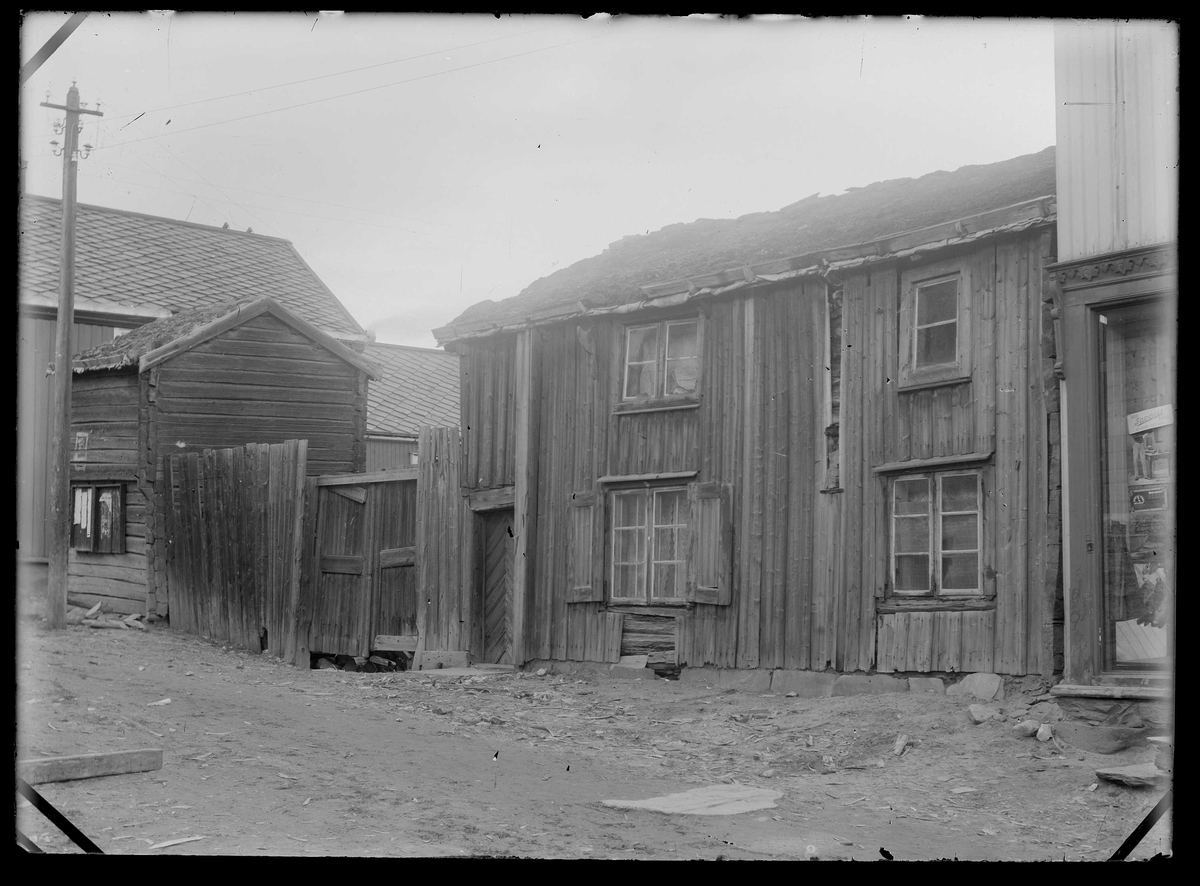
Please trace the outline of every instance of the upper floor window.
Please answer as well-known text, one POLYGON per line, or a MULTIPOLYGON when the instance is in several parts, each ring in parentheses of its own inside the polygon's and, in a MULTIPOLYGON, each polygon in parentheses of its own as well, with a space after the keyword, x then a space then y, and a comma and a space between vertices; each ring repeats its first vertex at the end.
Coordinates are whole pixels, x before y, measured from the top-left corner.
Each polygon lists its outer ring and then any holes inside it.
POLYGON ((892 587, 898 595, 958 595, 982 593, 983 514, 982 473, 975 470, 897 476, 892 483, 892 587))
POLYGON ((698 384, 700 345, 700 323, 697 318, 626 327, 624 370, 622 393, 623 401, 697 396, 699 389, 698 384))
POLYGON ((899 331, 900 387, 966 380, 971 375, 971 312, 969 268, 962 263, 946 262, 905 272, 902 278, 899 331))

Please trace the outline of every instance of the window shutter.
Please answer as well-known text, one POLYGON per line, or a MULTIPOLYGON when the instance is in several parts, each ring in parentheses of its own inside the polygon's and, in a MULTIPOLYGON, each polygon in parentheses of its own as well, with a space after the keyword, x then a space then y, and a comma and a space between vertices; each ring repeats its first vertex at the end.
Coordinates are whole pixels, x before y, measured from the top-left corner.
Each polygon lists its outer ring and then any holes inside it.
POLYGON ((690 484, 689 491, 692 508, 692 525, 689 564, 688 600, 692 602, 728 606, 731 602, 733 548, 732 485, 707 482, 690 484))
POLYGON ((602 552, 603 548, 603 528, 598 496, 593 492, 577 492, 572 497, 569 508, 571 533, 570 556, 570 585, 567 598, 567 602, 591 602, 602 601, 604 592, 602 552))

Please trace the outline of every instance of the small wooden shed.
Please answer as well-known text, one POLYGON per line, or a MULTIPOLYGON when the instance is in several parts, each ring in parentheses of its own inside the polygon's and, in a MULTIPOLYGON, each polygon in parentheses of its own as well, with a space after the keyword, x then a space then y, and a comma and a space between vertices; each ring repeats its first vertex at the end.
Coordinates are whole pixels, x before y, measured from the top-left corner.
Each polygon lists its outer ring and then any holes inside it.
POLYGON ((308 440, 308 475, 360 471, 364 468, 368 380, 379 373, 366 358, 266 297, 193 309, 150 323, 77 356, 73 367, 71 479, 74 503, 68 593, 80 604, 104 601, 117 611, 168 615, 163 524, 163 457, 249 443, 281 443, 292 438, 308 440))

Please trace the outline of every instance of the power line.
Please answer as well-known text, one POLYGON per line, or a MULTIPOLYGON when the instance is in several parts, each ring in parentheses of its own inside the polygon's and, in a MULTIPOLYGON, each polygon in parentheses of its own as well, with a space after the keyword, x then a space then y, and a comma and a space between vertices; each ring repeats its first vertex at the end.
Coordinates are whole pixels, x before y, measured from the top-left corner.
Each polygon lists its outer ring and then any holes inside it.
MULTIPOLYGON (((141 113, 146 114, 177 109, 284 88, 378 68, 474 47, 494 42, 527 36, 549 30, 565 27, 567 25, 556 25, 545 28, 498 37, 421 54, 347 70, 259 88, 175 105, 150 109, 141 113)), ((135 115, 121 115, 110 119, 110 121, 123 120, 135 115)))
POLYGON ((589 37, 489 60, 390 83, 291 105, 209 123, 152 136, 104 145, 105 149, 137 143, 142 141, 176 135, 225 124, 254 118, 321 103, 414 82, 434 77, 522 57, 600 38, 607 35, 602 33, 589 37))

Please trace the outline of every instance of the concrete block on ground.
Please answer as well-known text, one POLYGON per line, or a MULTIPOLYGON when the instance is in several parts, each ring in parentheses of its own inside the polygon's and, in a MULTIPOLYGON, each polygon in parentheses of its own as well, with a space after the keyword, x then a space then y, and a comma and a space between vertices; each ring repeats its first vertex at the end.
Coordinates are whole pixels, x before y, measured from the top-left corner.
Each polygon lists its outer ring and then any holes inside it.
POLYGON ((814 671, 777 669, 771 674, 770 691, 778 695, 786 695, 793 692, 800 698, 813 698, 830 697, 833 691, 833 687, 838 675, 833 673, 814 671))
POLYGON ((946 695, 946 690, 944 682, 940 677, 909 677, 908 682, 909 692, 926 693, 931 693, 939 695, 946 695))
POLYGON ((909 691, 908 680, 882 674, 867 675, 851 674, 839 676, 834 683, 832 696, 846 696, 883 694, 909 691))
POLYGON ((970 696, 984 701, 1004 698, 1003 680, 999 675, 992 673, 975 673, 967 675, 964 679, 945 690, 948 696, 970 696))
POLYGON ((754 669, 720 669, 719 674, 719 686, 724 689, 736 689, 743 692, 764 693, 770 691, 771 685, 771 671, 754 669))

